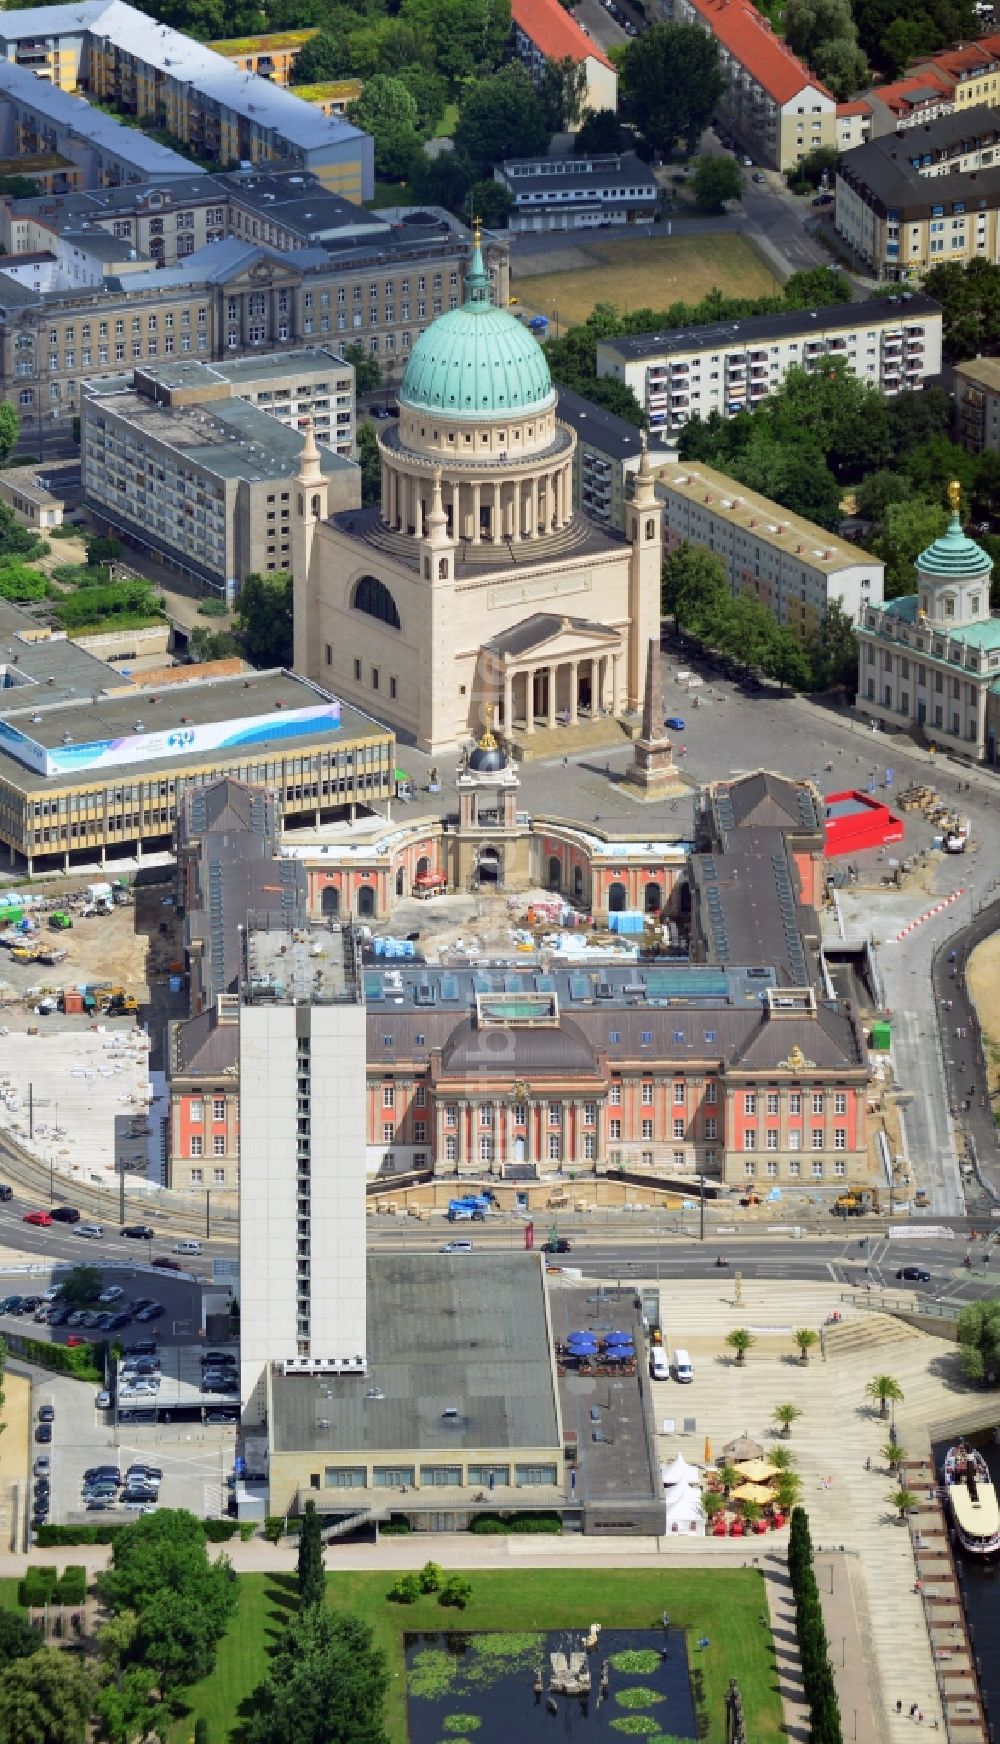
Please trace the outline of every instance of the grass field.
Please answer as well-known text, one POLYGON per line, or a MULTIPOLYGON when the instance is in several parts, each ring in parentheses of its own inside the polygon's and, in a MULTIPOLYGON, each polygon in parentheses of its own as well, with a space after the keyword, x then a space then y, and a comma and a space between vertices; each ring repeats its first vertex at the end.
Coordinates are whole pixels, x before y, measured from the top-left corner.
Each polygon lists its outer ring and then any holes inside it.
POLYGON ((558 311, 560 330, 584 320, 598 302, 611 302, 623 313, 643 307, 661 310, 678 301, 697 303, 715 287, 729 296, 756 297, 779 293, 781 285, 749 242, 737 234, 707 232, 692 236, 641 238, 605 242, 589 237, 575 246, 514 258, 511 288, 528 314, 541 313, 553 320, 553 310, 558 311))
MULTIPOLYGON (((755 1570, 557 1570, 481 1571, 473 1574, 473 1598, 464 1612, 443 1611, 431 1595, 408 1607, 385 1602, 395 1573, 347 1572, 329 1577, 328 1602, 366 1617, 387 1654, 390 1672, 386 1727, 392 1744, 407 1744, 403 1663, 403 1633, 459 1627, 463 1630, 524 1631, 587 1626, 596 1619, 615 1628, 657 1626, 665 1610, 673 1623, 687 1628, 690 1659, 703 1676, 707 1744, 722 1744, 725 1736, 723 1697, 730 1677, 738 1678, 749 1735, 758 1744, 776 1744, 781 1735, 781 1714, 770 1631, 759 1624, 767 1605, 762 1577, 755 1570), (707 1635, 710 1646, 700 1653, 694 1643, 707 1635)), ((188 1744, 197 1718, 205 1716, 213 1744, 238 1740, 249 1697, 265 1670, 267 1650, 296 1609, 294 1576, 241 1576, 239 1613, 220 1647, 213 1676, 188 1691, 189 1713, 172 1728, 170 1744, 188 1744)))

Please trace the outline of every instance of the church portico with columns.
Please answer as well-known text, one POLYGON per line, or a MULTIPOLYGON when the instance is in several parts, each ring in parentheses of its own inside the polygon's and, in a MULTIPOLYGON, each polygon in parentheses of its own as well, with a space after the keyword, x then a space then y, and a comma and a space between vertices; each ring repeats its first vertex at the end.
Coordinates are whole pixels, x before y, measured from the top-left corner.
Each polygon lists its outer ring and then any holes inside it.
POLYGON ((610 738, 615 718, 641 709, 648 641, 659 629, 660 525, 652 477, 645 457, 635 479, 623 538, 573 508, 574 430, 558 419, 558 399, 542 349, 524 326, 493 303, 478 245, 466 284, 466 303, 437 320, 413 349, 399 393, 399 418, 379 431, 380 503, 330 515, 321 479, 302 476, 293 531, 295 667, 393 726, 400 738, 436 755, 479 735, 489 710, 508 741, 547 727, 607 718, 610 738))

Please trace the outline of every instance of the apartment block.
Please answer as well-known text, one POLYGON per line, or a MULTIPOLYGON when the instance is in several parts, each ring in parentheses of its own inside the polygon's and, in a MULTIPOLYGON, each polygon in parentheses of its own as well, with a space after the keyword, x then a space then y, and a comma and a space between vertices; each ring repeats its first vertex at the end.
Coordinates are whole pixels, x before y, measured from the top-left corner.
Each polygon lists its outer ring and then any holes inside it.
POLYGON ((766 605, 778 622, 804 639, 819 625, 833 601, 857 624, 865 605, 881 606, 884 587, 884 563, 708 466, 679 464, 662 471, 656 489, 663 508, 665 546, 670 552, 686 541, 710 550, 722 559, 733 595, 749 593, 766 605))
POLYGON ((638 471, 642 450, 640 431, 636 426, 570 390, 560 387, 558 391, 558 418, 575 430, 577 437, 573 463, 573 501, 575 507, 603 525, 624 533, 626 529, 626 505, 630 489, 629 479, 638 471))
POLYGON ((317 35, 317 29, 312 28, 215 41, 207 44, 208 49, 222 57, 236 67, 282 86, 290 85, 293 67, 304 46, 317 35))
POLYGON ((725 87, 720 106, 720 119, 731 131, 741 146, 758 160, 780 170, 790 170, 814 148, 837 146, 837 102, 833 96, 774 32, 770 22, 747 0, 674 0, 674 21, 699 25, 716 39, 725 87))
MULTIPOLYGON (((291 568, 291 521, 295 483, 306 442, 317 452, 309 428, 305 435, 291 419, 290 406, 320 402, 329 421, 339 382, 348 406, 353 398, 353 372, 333 354, 259 359, 247 382, 257 402, 240 396, 239 368, 226 373, 182 360, 150 369, 91 379, 84 384, 81 406, 81 448, 84 501, 99 525, 165 560, 168 565, 232 601, 246 575, 291 568)), ((335 509, 360 507, 360 472, 351 460, 323 446, 317 454, 335 509)))
MULTIPOLYGON (((187 158, 134 128, 126 127, 85 100, 8 59, 0 57, 0 157, 19 160, 54 153, 65 163, 66 186, 89 188, 155 181, 168 182, 191 174, 192 166, 187 158)), ((5 19, 11 14, 0 14, 0 33, 5 19)))
POLYGON ((40 7, 4 12, 0 18, 0 57, 17 69, 39 74, 66 90, 81 90, 167 133, 198 157, 211 158, 224 168, 246 161, 270 163, 286 159, 315 173, 323 185, 359 203, 375 193, 372 138, 342 119, 328 117, 277 83, 242 66, 119 0, 81 0, 80 7, 40 7))
POLYGON ((632 152, 591 157, 550 157, 508 160, 494 170, 494 179, 509 192, 515 202, 508 224, 512 231, 536 232, 653 221, 659 197, 659 185, 651 169, 632 152))
MULTIPOLYGON (((235 236, 209 243, 173 268, 140 270, 105 277, 100 286, 46 291, 16 283, 0 272, 0 388, 16 405, 34 452, 44 451, 48 433, 68 429, 79 407, 81 381, 96 373, 187 357, 206 362, 305 346, 360 344, 390 378, 400 374, 417 338, 438 314, 457 306, 470 249, 468 233, 453 220, 430 213, 424 222, 396 222, 355 246, 288 248, 235 236)), ((503 306, 508 296, 508 258, 505 244, 490 244, 486 253, 496 301, 503 306)))
POLYGON ((351 928, 311 928, 303 915, 282 923, 265 916, 259 925, 252 911, 246 920, 240 993, 239 1054, 241 1151, 239 1240, 241 1272, 249 1286, 241 1294, 242 1403, 260 1421, 266 1417, 266 1376, 271 1364, 280 1364, 286 1373, 364 1374, 367 1366, 365 1186, 366 1020, 358 950, 351 928))
POLYGON ((832 357, 843 359, 850 371, 888 395, 921 386, 941 370, 942 318, 940 306, 924 295, 900 296, 810 311, 796 311, 704 326, 597 341, 597 375, 613 377, 631 388, 647 415, 651 432, 677 432, 691 417, 731 416, 760 404, 783 380, 792 366, 814 371, 832 357))
POLYGON ((1000 358, 978 357, 954 367, 959 439, 973 452, 1000 452, 1000 358))
POLYGON ((873 138, 841 159, 836 173, 835 229, 879 278, 904 282, 945 261, 963 263, 976 258, 1000 262, 1000 124, 995 107, 984 105, 947 114, 901 132, 873 138))
POLYGON ((513 41, 516 53, 534 79, 540 80, 549 61, 569 60, 586 68, 586 83, 582 112, 604 109, 616 110, 618 103, 618 78, 614 65, 569 11, 556 0, 512 0, 511 12, 513 41))

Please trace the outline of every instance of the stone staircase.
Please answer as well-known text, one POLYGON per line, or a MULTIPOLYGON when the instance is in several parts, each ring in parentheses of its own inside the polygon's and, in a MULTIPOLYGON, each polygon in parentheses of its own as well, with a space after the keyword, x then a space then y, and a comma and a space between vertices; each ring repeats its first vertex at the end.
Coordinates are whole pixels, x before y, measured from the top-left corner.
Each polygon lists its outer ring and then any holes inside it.
POLYGON ((615 716, 607 715, 591 719, 581 719, 575 726, 537 727, 533 733, 527 734, 522 726, 515 726, 505 742, 518 761, 536 761, 576 755, 587 751, 604 752, 621 747, 623 740, 631 737, 627 725, 615 716))
POLYGON ((391 1511, 387 1505, 375 1505, 362 1508, 348 1516, 321 1527, 322 1542, 327 1543, 343 1537, 362 1527, 387 1520, 391 1511))
POLYGON ((897 1348, 908 1340, 920 1340, 925 1336, 907 1323, 885 1314, 873 1313, 823 1328, 823 1347, 827 1361, 868 1354, 882 1348, 897 1348))

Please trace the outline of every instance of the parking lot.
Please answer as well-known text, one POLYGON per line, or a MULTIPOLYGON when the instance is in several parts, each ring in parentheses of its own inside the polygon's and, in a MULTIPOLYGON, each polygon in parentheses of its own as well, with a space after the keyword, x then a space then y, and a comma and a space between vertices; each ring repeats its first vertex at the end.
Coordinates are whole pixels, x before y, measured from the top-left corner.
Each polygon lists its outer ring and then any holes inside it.
POLYGON ((90 1467, 115 1463, 123 1474, 131 1463, 150 1463, 162 1469, 163 1476, 159 1486, 159 1506, 188 1509, 201 1516, 216 1517, 226 1512, 226 1478, 233 1469, 236 1428, 193 1424, 142 1427, 129 1424, 115 1425, 113 1412, 97 1409, 95 1387, 65 1377, 44 1375, 35 1372, 32 1402, 32 1462, 43 1456, 50 1460, 50 1493, 49 1522, 63 1524, 94 1524, 106 1519, 129 1517, 119 1505, 101 1512, 87 1509, 81 1494, 84 1472, 90 1467), (53 1406, 52 1443, 40 1444, 35 1440, 39 1407, 53 1406))

